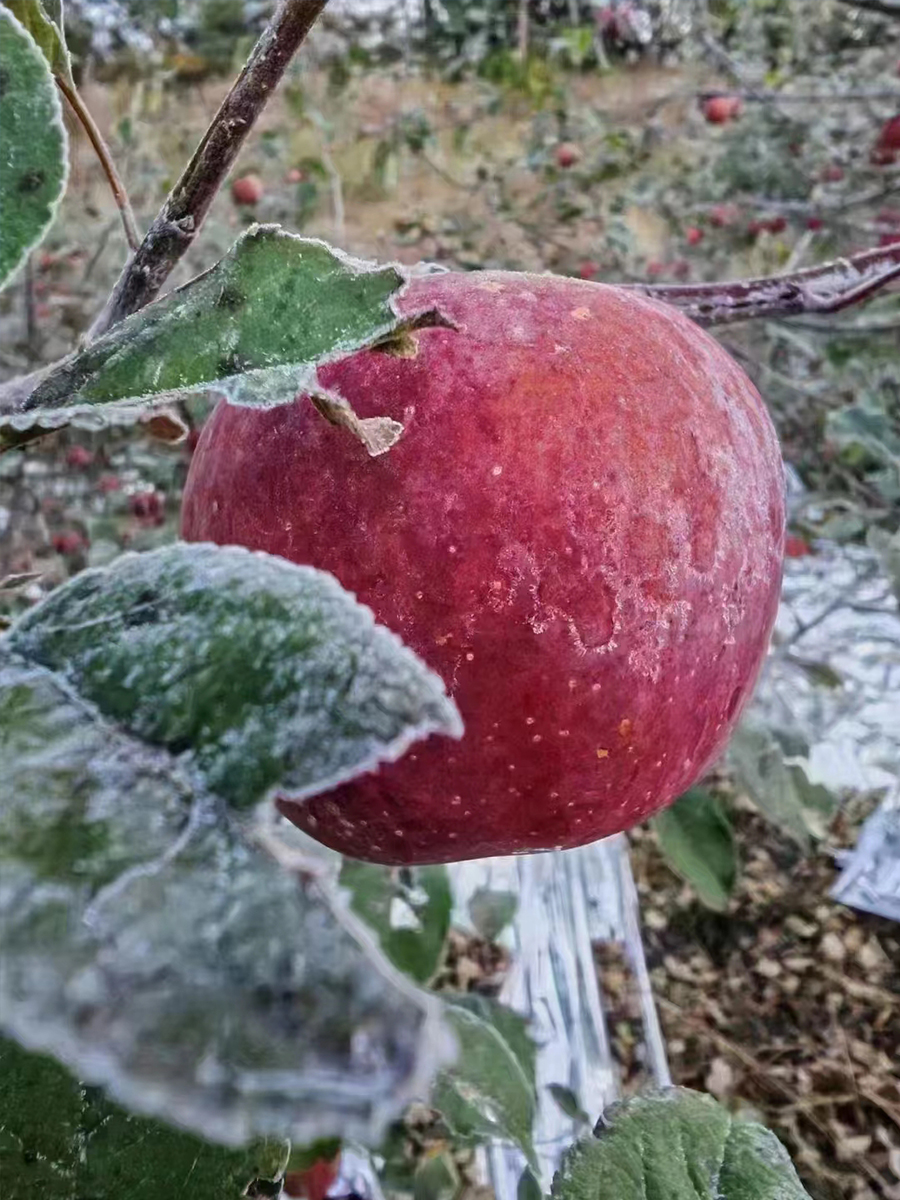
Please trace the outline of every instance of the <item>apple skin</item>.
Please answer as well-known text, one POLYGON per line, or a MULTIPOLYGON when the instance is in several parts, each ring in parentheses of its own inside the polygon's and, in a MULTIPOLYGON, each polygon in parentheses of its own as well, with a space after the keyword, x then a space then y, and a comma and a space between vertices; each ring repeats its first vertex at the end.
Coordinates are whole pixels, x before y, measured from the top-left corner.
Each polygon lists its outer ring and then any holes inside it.
POLYGON ((320 369, 320 380, 348 398, 360 416, 388 415, 404 423, 405 433, 391 450, 374 460, 346 431, 329 425, 306 399, 265 411, 219 405, 203 430, 185 487, 183 537, 246 546, 330 571, 444 678, 467 727, 461 742, 432 736, 395 763, 301 804, 279 800, 283 813, 314 837, 351 857, 392 864, 427 863, 576 846, 630 827, 682 793, 721 752, 751 690, 766 651, 779 597, 784 537, 783 469, 777 439, 763 402, 747 377, 718 343, 673 308, 618 288, 561 277, 483 271, 414 278, 398 304, 405 313, 437 306, 458 328, 420 330, 414 358, 366 351, 320 369))

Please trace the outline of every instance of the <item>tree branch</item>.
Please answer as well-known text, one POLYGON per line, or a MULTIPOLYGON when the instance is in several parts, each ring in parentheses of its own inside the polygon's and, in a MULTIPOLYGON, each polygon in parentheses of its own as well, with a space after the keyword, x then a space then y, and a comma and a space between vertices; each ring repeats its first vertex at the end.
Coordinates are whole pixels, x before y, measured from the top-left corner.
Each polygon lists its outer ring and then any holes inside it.
POLYGON ((900 277, 900 242, 883 248, 866 250, 850 257, 791 273, 748 280, 691 285, 671 284, 629 284, 627 288, 678 307, 701 326, 723 325, 756 318, 784 317, 806 313, 835 313, 862 301, 900 277))
POLYGON ((213 200, 235 160, 247 136, 294 55, 328 0, 282 0, 190 160, 131 261, 127 264, 101 314, 94 323, 89 336, 96 337, 121 320, 145 306, 156 297, 169 274, 197 236, 213 200))
POLYGON ((118 173, 108 147, 90 112, 85 105, 76 89, 58 73, 55 77, 58 87, 85 130, 99 160, 108 181, 120 213, 128 245, 131 251, 136 251, 140 243, 140 239, 135 220, 125 187, 118 173))
POLYGON ((838 1, 852 7, 879 14, 900 19, 900 0, 840 0, 838 1))

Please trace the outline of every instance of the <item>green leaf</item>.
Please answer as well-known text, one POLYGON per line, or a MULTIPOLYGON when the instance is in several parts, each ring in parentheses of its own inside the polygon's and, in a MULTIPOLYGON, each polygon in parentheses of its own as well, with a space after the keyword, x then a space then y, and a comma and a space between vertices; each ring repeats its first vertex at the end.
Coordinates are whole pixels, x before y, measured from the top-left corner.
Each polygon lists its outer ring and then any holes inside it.
POLYGON ((479 935, 489 941, 495 941, 500 934, 512 921, 515 915, 518 901, 515 893, 504 891, 496 891, 483 887, 473 893, 469 902, 469 916, 475 929, 479 935))
POLYGON ((2 0, 2 4, 8 9, 28 31, 43 54, 52 73, 74 88, 70 58, 64 41, 61 3, 57 2, 43 3, 39 0, 2 0))
POLYGON ((737 854, 731 824, 719 800, 704 789, 694 787, 682 795, 669 807, 656 815, 652 822, 660 849, 671 869, 693 887, 702 903, 715 911, 725 911, 737 877, 737 854))
MULTIPOLYGON (((86 414, 103 423, 107 405, 133 414, 185 392, 214 389, 236 404, 265 408, 289 402, 300 392, 312 392, 340 410, 341 400, 324 392, 317 380, 316 366, 400 336, 404 331, 441 320, 434 311, 403 319, 395 312, 395 301, 407 278, 397 266, 378 267, 349 258, 320 241, 298 237, 272 225, 251 227, 213 268, 125 320, 64 363, 40 384, 28 401, 29 411, 5 418, 3 427, 8 445, 22 440, 21 433, 35 427, 54 428, 86 414)), ((362 422, 362 432, 371 435, 373 454, 395 440, 400 426, 377 417, 362 422)))
POLYGON ((432 1095, 432 1103, 442 1114, 450 1128, 461 1138, 479 1140, 489 1136, 513 1141, 521 1148, 531 1166, 536 1166, 532 1135, 535 1107, 534 1084, 498 1024, 456 1001, 448 1005, 447 1015, 459 1039, 460 1053, 457 1066, 440 1073, 432 1095))
POLYGON ((794 839, 805 850, 809 850, 812 839, 824 837, 827 824, 836 809, 837 800, 828 789, 809 780, 802 758, 807 748, 800 749, 801 761, 789 762, 789 758, 797 758, 795 746, 787 753, 773 730, 753 719, 744 719, 735 732, 729 745, 729 757, 740 782, 765 816, 794 839))
POLYGON ((413 1200, 449 1200, 458 1193, 460 1186, 460 1177, 452 1158, 448 1151, 436 1155, 425 1157, 418 1166, 414 1174, 412 1184, 413 1200))
POLYGON ((43 54, 31 35, 7 8, 0 7, 0 126, 3 132, 0 144, 0 287, 8 283, 28 254, 43 238, 55 216, 57 207, 65 189, 68 162, 67 141, 57 90, 43 54))
POLYGON ((83 571, 25 614, 5 637, 8 647, 22 659, 53 672, 106 719, 150 745, 163 747, 200 774, 208 788, 237 807, 252 805, 274 788, 299 800, 400 756, 412 742, 436 732, 459 736, 462 724, 439 679, 327 574, 243 549, 179 543, 146 553, 121 556, 108 567, 83 571))
POLYGON ((590 1119, 582 1108, 577 1096, 571 1088, 560 1084, 549 1084, 548 1089, 562 1112, 573 1120, 583 1124, 590 1124, 590 1119))
POLYGON ((682 1088, 671 1088, 634 1097, 615 1105, 603 1115, 602 1128, 595 1137, 578 1142, 567 1152, 551 1186, 553 1200, 595 1200, 599 1197, 621 1200, 644 1200, 651 1195, 669 1200, 809 1200, 784 1147, 770 1131, 757 1124, 737 1120, 708 1096, 682 1088))
POLYGON ((450 923, 452 897, 447 869, 442 865, 417 868, 410 872, 403 872, 377 865, 345 859, 338 883, 349 891, 351 909, 377 934, 381 948, 389 960, 400 970, 422 984, 430 979, 440 963, 450 923))
POLYGON ((5 1200, 66 1200, 77 1195, 97 1200, 167 1200, 181 1194, 195 1200, 240 1200, 254 1181, 276 1181, 283 1171, 290 1145, 283 1141, 261 1142, 243 1150, 212 1145, 187 1132, 132 1115, 106 1099, 98 1088, 84 1087, 53 1059, 23 1050, 13 1042, 0 1038, 0 1176, 5 1200))
POLYGON ((517 1185, 517 1200, 543 1200, 543 1193, 540 1184, 531 1169, 527 1167, 523 1170, 517 1185))

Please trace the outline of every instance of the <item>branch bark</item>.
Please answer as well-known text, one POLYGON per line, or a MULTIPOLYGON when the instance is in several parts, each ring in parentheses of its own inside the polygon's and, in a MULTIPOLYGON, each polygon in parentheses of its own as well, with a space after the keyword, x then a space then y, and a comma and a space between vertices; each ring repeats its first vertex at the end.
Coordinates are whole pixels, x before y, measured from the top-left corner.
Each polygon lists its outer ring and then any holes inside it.
POLYGON ((878 14, 900 19, 900 0, 838 0, 846 5, 878 14))
POLYGON ((867 250, 850 257, 791 273, 754 279, 691 285, 671 284, 630 284, 628 289, 676 306, 697 323, 705 327, 728 324, 750 319, 782 317, 813 313, 835 313, 866 299, 900 277, 900 242, 886 247, 867 250))
POLYGON ((247 136, 294 55, 328 0, 282 0, 181 176, 132 259, 127 264, 103 310, 89 332, 92 339, 146 305, 157 296, 167 277, 197 236, 213 200, 233 164, 247 136))

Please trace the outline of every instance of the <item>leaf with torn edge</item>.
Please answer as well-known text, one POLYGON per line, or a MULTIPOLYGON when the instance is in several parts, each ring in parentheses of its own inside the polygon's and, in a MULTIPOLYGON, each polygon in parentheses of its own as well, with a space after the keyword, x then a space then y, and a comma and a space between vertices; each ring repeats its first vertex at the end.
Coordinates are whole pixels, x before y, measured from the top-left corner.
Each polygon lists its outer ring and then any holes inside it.
POLYGON ((551 1200, 596 1200, 597 1196, 626 1200, 644 1200, 652 1195, 672 1200, 809 1200, 784 1147, 773 1133, 757 1123, 740 1121, 705 1094, 678 1087, 640 1094, 607 1109, 594 1137, 577 1142, 565 1155, 552 1183, 551 1200))
POLYGON ((2 150, 0 169, 0 212, 3 218, 0 233, 0 288, 9 282, 29 253, 43 238, 53 220, 66 183, 68 164, 67 140, 57 89, 43 54, 31 34, 7 8, 0 6, 0 71, 3 85, 0 90, 0 143, 2 150))
POLYGON ((432 732, 459 735, 459 716, 438 679, 327 575, 244 549, 175 545, 80 574, 26 613, 0 641, 0 878, 0 1028, 28 1048, 49 1053, 135 1111, 170 1119, 210 1139, 239 1145, 258 1135, 376 1139, 411 1097, 422 1095, 453 1044, 434 998, 418 991, 389 963, 328 878, 302 880, 263 850, 264 809, 248 807, 277 787, 302 798, 402 753, 411 742, 432 732))
POLYGON ((345 400, 319 386, 316 367, 365 348, 392 342, 411 329, 442 323, 441 315, 431 310, 401 318, 394 305, 408 278, 399 266, 379 266, 355 260, 317 240, 298 237, 272 225, 251 227, 213 268, 118 325, 46 376, 27 400, 26 410, 4 418, 0 433, 8 447, 35 436, 34 429, 56 428, 77 418, 104 424, 108 407, 136 413, 188 392, 214 389, 235 404, 264 408, 290 402, 301 391, 314 395, 325 418, 347 426, 374 454, 384 451, 400 434, 398 423, 377 417, 360 421, 345 400))

